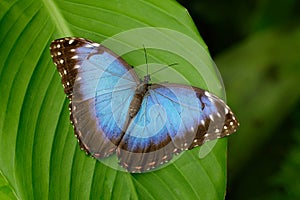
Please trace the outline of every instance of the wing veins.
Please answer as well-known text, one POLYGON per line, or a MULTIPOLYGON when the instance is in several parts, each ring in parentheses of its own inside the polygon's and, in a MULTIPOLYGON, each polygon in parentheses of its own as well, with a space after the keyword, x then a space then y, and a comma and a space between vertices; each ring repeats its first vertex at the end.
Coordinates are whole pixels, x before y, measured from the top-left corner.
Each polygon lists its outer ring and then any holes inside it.
POLYGON ((180 105, 181 106, 185 107, 192 110, 199 111, 200 111, 198 107, 197 109, 197 107, 186 104, 180 103, 177 101, 176 101, 168 96, 163 94, 163 93, 153 90, 152 91, 166 98, 175 103, 180 105))
MULTIPOLYGON (((179 104, 180 107, 182 105, 178 102, 177 102, 170 98, 168 98, 168 96, 162 94, 162 93, 156 91, 154 91, 158 94, 170 100, 170 102, 172 102, 178 104, 179 104)), ((166 119, 171 126, 174 127, 175 127, 172 122, 172 121, 169 120, 167 116, 167 119, 166 119)), ((180 124, 183 124, 184 128, 185 131, 189 130, 184 122, 180 124)), ((157 104, 158 103, 161 107, 161 105, 158 100, 156 96, 157 95, 152 95, 155 96, 157 104)), ((194 125, 195 124, 199 125, 197 124, 199 124, 194 118, 193 116, 194 125)), ((175 109, 179 116, 181 116, 181 113, 179 112, 175 109)), ((188 109, 192 107, 186 105, 185 107, 188 109)), ((172 135, 171 137, 168 131, 168 135, 172 138, 172 135)), ((194 110, 198 110, 200 109, 196 109, 194 110)))
MULTIPOLYGON (((156 102, 163 110, 163 108, 159 102, 156 96, 157 95, 153 95, 154 96, 155 100, 153 99, 152 95, 151 95, 150 95, 154 102, 156 102)), ((166 121, 168 121, 168 123, 172 125, 173 128, 173 123, 170 123, 169 119, 167 118, 169 117, 166 117, 166 121)), ((159 116, 163 121, 163 117, 162 117, 160 112, 159 111, 159 116)), ((167 133, 168 134, 170 138, 172 138, 168 130, 167 133)), ((178 114, 180 115, 179 112, 178 114)), ((167 116, 167 113, 166 114, 167 116)))
MULTIPOLYGON (((86 61, 92 65, 97 69, 102 70, 100 71, 106 72, 113 76, 121 78, 125 80, 131 81, 132 82, 136 82, 131 79, 126 77, 127 78, 123 78, 125 77, 118 74, 112 73, 114 72, 109 71, 106 69, 99 68, 99 66, 97 64, 93 63, 88 59, 85 59, 86 61)), ((131 73, 131 74, 133 78, 137 77, 136 74, 133 73, 125 67, 123 68, 127 69, 127 72, 131 73)))

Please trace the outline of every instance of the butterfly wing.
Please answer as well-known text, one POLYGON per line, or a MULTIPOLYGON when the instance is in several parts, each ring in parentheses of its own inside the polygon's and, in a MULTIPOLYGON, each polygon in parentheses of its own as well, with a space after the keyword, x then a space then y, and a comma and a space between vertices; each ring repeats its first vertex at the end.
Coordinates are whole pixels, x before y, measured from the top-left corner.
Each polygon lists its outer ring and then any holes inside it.
POLYGON ((114 153, 117 146, 124 133, 125 126, 128 122, 127 112, 139 80, 137 76, 129 65, 118 56, 105 47, 91 41, 81 38, 63 38, 53 41, 50 47, 53 60, 62 78, 64 89, 70 100, 69 108, 71 113, 70 117, 75 130, 75 134, 79 141, 81 147, 87 152, 98 158, 106 157, 114 153))
POLYGON ((237 129, 238 123, 227 105, 220 99, 214 95, 201 89, 177 84, 153 84, 149 89, 143 100, 140 110, 131 122, 126 132, 119 145, 117 152, 121 165, 131 172, 140 172, 151 169, 159 165, 172 159, 172 155, 202 144, 207 141, 223 137, 232 133, 237 129))
POLYGON ((237 121, 227 105, 219 98, 201 89, 177 84, 154 84, 148 87, 148 90, 136 115, 132 118, 127 114, 140 80, 130 66, 117 55, 101 45, 82 38, 61 38, 51 43, 51 55, 61 76, 65 92, 70 100, 71 120, 81 147, 87 152, 99 159, 111 155, 116 149, 121 165, 131 172, 140 172, 151 169, 171 159, 172 155, 202 144, 206 141, 226 136, 234 132, 238 125, 237 121))

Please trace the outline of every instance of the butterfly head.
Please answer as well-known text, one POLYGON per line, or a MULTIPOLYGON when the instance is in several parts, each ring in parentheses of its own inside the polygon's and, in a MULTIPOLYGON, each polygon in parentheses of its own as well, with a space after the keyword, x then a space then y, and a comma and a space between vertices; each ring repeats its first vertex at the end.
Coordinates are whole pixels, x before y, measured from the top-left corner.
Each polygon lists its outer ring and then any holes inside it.
POLYGON ((148 74, 144 76, 144 78, 143 83, 148 84, 151 80, 150 74, 148 74))

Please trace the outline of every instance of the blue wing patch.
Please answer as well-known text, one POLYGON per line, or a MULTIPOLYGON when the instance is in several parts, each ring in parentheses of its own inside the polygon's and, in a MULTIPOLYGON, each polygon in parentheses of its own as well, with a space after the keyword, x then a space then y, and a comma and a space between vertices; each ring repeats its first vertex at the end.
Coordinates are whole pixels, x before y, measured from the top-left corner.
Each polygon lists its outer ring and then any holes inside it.
POLYGON ((233 120, 234 116, 226 104, 219 98, 205 91, 198 88, 176 84, 154 84, 150 86, 143 100, 140 110, 131 122, 118 148, 118 155, 121 165, 131 171, 145 171, 156 167, 159 165, 172 159, 173 155, 200 145, 207 141, 214 139, 223 137, 230 134, 239 125, 233 120))

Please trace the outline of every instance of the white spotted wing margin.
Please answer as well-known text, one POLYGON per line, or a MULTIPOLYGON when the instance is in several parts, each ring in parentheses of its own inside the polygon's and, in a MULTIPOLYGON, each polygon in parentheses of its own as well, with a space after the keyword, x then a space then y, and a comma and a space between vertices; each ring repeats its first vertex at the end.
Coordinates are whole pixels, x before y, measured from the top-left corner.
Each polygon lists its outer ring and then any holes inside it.
POLYGON ((202 109, 205 117, 204 120, 201 120, 196 133, 195 137, 190 145, 189 149, 199 146, 208 141, 214 140, 215 139, 222 138, 236 132, 237 128, 239 127, 239 123, 236 118, 234 114, 231 110, 225 103, 223 100, 213 94, 212 94, 207 91, 197 88, 193 87, 196 94, 202 105, 202 109), (205 112, 205 110, 213 106, 215 108, 215 112, 205 112))

